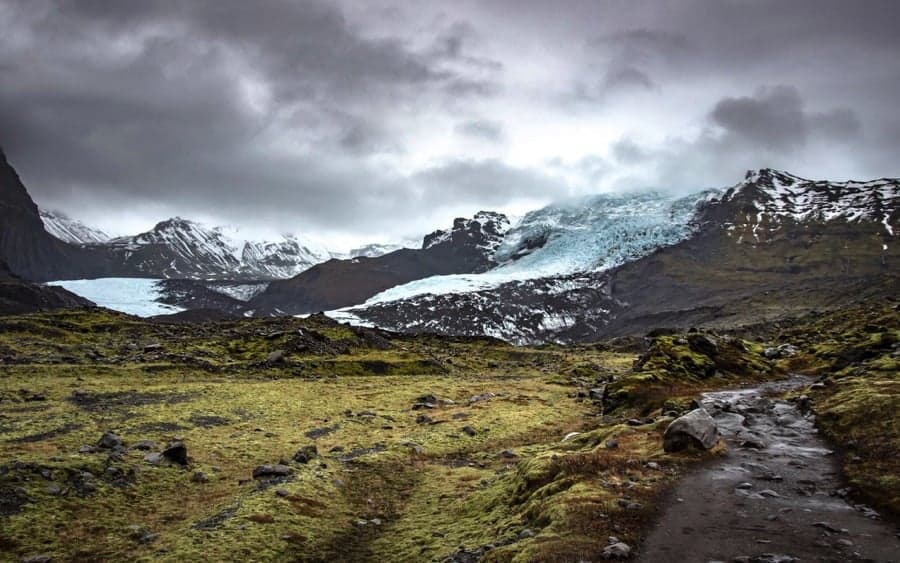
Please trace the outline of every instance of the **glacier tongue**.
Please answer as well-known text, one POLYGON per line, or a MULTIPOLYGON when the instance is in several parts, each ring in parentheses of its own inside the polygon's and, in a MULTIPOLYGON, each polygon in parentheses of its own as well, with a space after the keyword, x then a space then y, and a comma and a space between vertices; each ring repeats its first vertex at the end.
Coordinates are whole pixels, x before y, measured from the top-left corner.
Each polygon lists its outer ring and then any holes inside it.
POLYGON ((185 309, 164 304, 157 301, 161 294, 158 285, 159 279, 129 278, 98 278, 100 279, 68 280, 52 282, 46 285, 62 287, 78 295, 86 298, 103 307, 133 315, 146 317, 176 313, 185 309))
POLYGON ((656 192, 596 195, 567 204, 552 205, 529 213, 508 232, 493 256, 501 265, 485 273, 435 276, 391 288, 372 297, 359 307, 405 299, 426 294, 466 293, 494 288, 505 283, 582 272, 607 270, 649 254, 658 248, 674 244, 688 237, 693 229, 692 223, 698 203, 707 199, 712 190, 684 197, 656 192))

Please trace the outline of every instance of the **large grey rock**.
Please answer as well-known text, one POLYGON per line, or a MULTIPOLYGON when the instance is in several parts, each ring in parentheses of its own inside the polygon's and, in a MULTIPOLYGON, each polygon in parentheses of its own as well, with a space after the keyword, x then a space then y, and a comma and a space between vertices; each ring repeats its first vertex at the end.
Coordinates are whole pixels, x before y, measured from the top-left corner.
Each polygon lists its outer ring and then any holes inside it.
POLYGON ((114 433, 107 431, 101 437, 98 442, 98 447, 105 449, 118 449, 123 447, 123 442, 121 438, 114 433))
POLYGON ((717 424, 705 409, 700 408, 692 411, 685 415, 678 418, 671 423, 665 431, 663 444, 665 451, 670 452, 680 451, 692 446, 708 450, 717 444, 719 440, 719 434, 717 424))

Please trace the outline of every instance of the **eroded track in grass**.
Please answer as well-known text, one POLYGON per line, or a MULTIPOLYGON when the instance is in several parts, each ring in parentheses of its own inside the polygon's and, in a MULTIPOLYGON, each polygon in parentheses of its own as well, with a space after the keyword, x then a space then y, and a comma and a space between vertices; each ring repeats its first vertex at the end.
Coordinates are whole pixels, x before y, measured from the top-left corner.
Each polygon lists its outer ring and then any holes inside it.
POLYGON ((900 541, 896 530, 866 506, 852 504, 842 493, 837 460, 815 429, 813 416, 792 402, 776 398, 778 394, 807 382, 800 378, 749 389, 708 393, 703 396, 703 406, 713 415, 728 446, 728 452, 722 459, 688 474, 674 489, 671 499, 644 543, 638 560, 646 563, 730 561, 791 562, 900 561, 900 541))

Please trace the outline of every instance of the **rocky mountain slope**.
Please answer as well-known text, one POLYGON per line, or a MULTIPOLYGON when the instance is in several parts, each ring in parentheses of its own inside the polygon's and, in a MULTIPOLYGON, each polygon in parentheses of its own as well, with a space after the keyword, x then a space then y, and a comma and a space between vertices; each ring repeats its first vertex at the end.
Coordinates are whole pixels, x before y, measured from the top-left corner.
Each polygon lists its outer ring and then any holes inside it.
POLYGON ((605 336, 638 333, 656 326, 681 326, 743 322, 779 316, 789 310, 808 310, 892 294, 900 287, 900 249, 893 238, 900 226, 900 183, 897 179, 838 183, 806 180, 783 172, 765 169, 749 173, 744 181, 727 190, 702 197, 691 222, 691 233, 686 239, 608 271, 596 271, 509 282, 490 289, 462 293, 428 294, 351 309, 349 316, 390 329, 461 334, 487 334, 518 342, 593 340, 605 336))
POLYGON ((88 248, 108 252, 115 275, 155 277, 182 279, 244 279, 265 280, 291 277, 316 264, 331 258, 331 253, 322 247, 292 235, 287 235, 278 241, 266 242, 242 240, 223 227, 211 227, 179 217, 159 222, 149 231, 135 235, 87 244, 88 248))
POLYGON ((36 281, 106 275, 110 272, 106 252, 81 247, 63 242, 46 231, 38 209, 15 170, 9 163, 4 153, 0 149, 0 261, 4 261, 12 272, 24 279, 36 281))
POLYGON ((62 308, 80 308, 94 305, 90 301, 59 287, 50 287, 28 282, 15 275, 4 262, 0 260, 0 315, 20 314, 62 308))
POLYGON ((316 266, 289 280, 273 282, 266 290, 249 302, 248 308, 258 315, 279 314, 301 314, 339 308, 361 303, 376 294, 389 288, 415 280, 437 275, 484 272, 497 265, 493 257, 510 225, 508 218, 500 213, 480 212, 470 219, 458 218, 450 229, 436 231, 426 236, 421 249, 403 249, 375 258, 360 257, 347 260, 332 260, 316 266))

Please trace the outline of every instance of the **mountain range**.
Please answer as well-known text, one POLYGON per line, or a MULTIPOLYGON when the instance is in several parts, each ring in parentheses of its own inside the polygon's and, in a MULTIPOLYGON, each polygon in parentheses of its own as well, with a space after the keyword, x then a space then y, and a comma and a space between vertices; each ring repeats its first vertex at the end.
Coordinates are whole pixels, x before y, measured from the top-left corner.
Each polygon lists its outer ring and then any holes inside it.
MULTIPOLYGON (((644 248, 647 230, 626 228, 595 250, 603 264, 621 262, 609 270, 603 267, 559 275, 507 281, 490 288, 466 292, 429 292, 425 287, 404 299, 380 300, 341 312, 343 318, 397 330, 457 334, 487 334, 518 342, 574 342, 637 333, 661 326, 734 325, 768 321, 791 313, 833 307, 851 301, 885 298, 900 294, 900 250, 894 237, 900 226, 900 180, 884 179, 868 182, 828 182, 807 180, 784 172, 764 169, 748 173, 745 179, 731 189, 698 193, 683 229, 667 244, 644 248), (646 255, 634 259, 634 247, 646 249, 646 255), (629 258, 609 260, 626 249, 629 258)), ((675 205, 682 208, 688 199, 675 205)))
POLYGON ((894 238, 900 226, 900 182, 895 179, 839 182, 813 181, 770 168, 753 171, 731 188, 705 190, 682 197, 660 192, 602 194, 532 211, 514 223, 502 214, 484 211, 425 236, 419 249, 371 245, 340 255, 294 235, 270 242, 244 241, 233 228, 209 227, 176 216, 136 236, 113 238, 60 214, 39 210, 4 156, 0 165, 0 255, 18 282, 101 277, 170 278, 161 288, 163 302, 191 309, 217 309, 232 314, 266 316, 329 311, 334 318, 401 331, 493 336, 520 343, 589 341, 658 327, 766 322, 790 311, 833 307, 851 301, 897 294, 899 253, 894 238))

